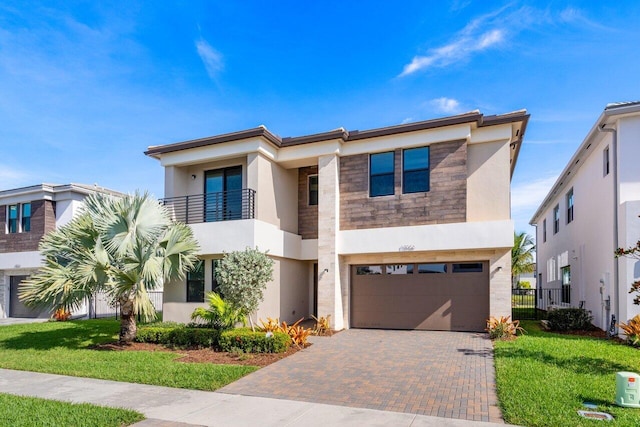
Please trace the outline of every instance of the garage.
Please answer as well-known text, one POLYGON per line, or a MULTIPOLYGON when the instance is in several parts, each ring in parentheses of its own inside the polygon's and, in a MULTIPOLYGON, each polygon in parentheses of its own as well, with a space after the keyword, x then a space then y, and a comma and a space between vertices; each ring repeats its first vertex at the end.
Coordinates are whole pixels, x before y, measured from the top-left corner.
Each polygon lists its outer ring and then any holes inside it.
POLYGON ((357 265, 351 267, 351 327, 359 328, 437 330, 450 331, 484 331, 489 313, 489 270, 487 261, 457 262, 402 264, 357 265))
POLYGON ((10 310, 9 317, 22 318, 37 318, 42 314, 42 310, 38 309, 32 309, 26 306, 19 300, 18 291, 19 284, 24 280, 26 280, 28 276, 10 276, 10 310))

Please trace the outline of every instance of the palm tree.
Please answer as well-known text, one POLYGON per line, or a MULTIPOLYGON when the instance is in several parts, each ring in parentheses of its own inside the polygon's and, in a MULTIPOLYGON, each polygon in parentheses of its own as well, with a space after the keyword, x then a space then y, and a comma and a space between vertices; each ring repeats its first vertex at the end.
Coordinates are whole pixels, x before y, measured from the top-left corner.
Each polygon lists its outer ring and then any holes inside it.
POLYGON ((174 280, 183 280, 186 272, 192 270, 198 260, 196 254, 198 246, 190 228, 184 224, 172 222, 165 208, 147 194, 136 193, 122 198, 94 195, 87 197, 82 213, 65 225, 44 236, 39 248, 44 257, 44 265, 38 273, 22 283, 18 296, 26 305, 34 307, 51 307, 70 311, 78 308, 84 300, 101 290, 121 305, 120 343, 131 342, 137 334, 136 316, 140 315, 145 321, 155 317, 155 311, 147 291, 157 289, 174 280))
POLYGON ((519 276, 524 273, 531 273, 535 271, 535 266, 533 254, 535 251, 535 246, 532 237, 524 232, 514 233, 514 245, 512 249, 512 287, 517 287, 519 276))

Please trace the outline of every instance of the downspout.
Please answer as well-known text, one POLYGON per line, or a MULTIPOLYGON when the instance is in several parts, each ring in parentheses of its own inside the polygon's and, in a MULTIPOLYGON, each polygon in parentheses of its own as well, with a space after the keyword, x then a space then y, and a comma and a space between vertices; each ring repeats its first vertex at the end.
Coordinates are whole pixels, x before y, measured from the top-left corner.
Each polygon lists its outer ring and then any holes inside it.
MULTIPOLYGON (((617 156, 617 130, 614 128, 605 128, 606 124, 605 122, 598 127, 598 131, 603 132, 608 132, 612 134, 612 155, 613 190, 613 215, 614 213, 613 221, 614 229, 613 233, 614 251, 618 249, 619 245, 619 222, 618 218, 619 202, 618 179, 617 156)), ((618 317, 617 321, 620 322, 620 307, 619 284, 619 258, 614 258, 614 289, 615 313, 618 317)), ((613 325, 609 325, 610 331, 613 325)))

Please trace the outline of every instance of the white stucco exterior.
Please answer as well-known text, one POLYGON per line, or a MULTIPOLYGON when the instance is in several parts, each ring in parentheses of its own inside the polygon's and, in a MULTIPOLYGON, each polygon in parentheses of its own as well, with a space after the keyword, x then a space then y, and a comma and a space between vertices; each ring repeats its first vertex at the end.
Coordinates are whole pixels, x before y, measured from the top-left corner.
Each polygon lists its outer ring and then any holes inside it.
MULTIPOLYGON (((562 284, 562 269, 567 266, 570 271, 570 300, 559 305, 582 306, 592 312, 596 326, 606 330, 610 325, 611 315, 615 315, 617 322, 626 321, 640 312, 640 307, 632 303, 633 296, 628 293, 631 283, 640 277, 640 266, 636 260, 626 258, 614 259, 614 248, 634 246, 640 238, 640 176, 636 162, 640 155, 640 104, 610 105, 601 115, 562 173, 531 221, 536 228, 537 274, 539 289, 561 288, 562 284), (567 222, 567 195, 572 189, 574 197, 573 221, 567 222), (559 230, 554 233, 553 212, 557 205, 560 213, 559 230), (617 132, 602 131, 603 127, 617 132), (607 157, 610 167, 607 173, 607 157), (617 152, 617 163, 614 156, 617 152)), ((546 299, 539 302, 547 304, 546 299)))

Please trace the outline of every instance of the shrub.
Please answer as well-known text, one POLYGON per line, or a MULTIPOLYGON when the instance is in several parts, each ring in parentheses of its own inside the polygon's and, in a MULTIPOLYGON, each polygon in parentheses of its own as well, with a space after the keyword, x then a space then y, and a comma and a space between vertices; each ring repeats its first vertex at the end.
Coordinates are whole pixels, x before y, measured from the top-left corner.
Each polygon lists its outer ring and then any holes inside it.
POLYGON ((220 349, 228 352, 237 351, 249 353, 283 353, 291 344, 291 338, 287 335, 281 332, 261 332, 253 331, 249 328, 239 328, 221 332, 218 340, 220 349))
POLYGON ((71 312, 63 308, 59 308, 54 312, 53 317, 56 321, 68 321, 71 316, 71 312))
POLYGON ((220 295, 214 292, 208 292, 207 296, 209 308, 200 307, 195 309, 191 316, 191 320, 203 320, 209 327, 220 330, 225 330, 233 328, 238 323, 245 323, 245 316, 242 311, 223 299, 220 295))
POLYGON ((136 340, 138 342, 153 343, 179 347, 213 347, 218 345, 219 331, 211 328, 196 328, 180 325, 172 327, 158 327, 154 326, 142 327, 138 329, 136 340))
POLYGON ((560 308, 551 310, 547 314, 547 321, 548 319, 550 329, 556 331, 579 330, 588 330, 592 329, 592 320, 593 318, 591 314, 588 310, 580 308, 560 308))
POLYGON ((318 318, 312 315, 311 317, 315 320, 315 324, 314 328, 312 332, 315 335, 320 335, 318 336, 327 335, 332 335, 332 330, 330 326, 330 319, 331 315, 329 313, 326 317, 322 317, 318 318))
POLYGON ((635 317, 630 320, 627 324, 621 323, 618 325, 623 331, 626 336, 626 341, 631 345, 635 347, 640 346, 640 315, 636 315, 635 317))
POLYGON ((516 336, 517 332, 524 332, 524 329, 519 326, 519 320, 510 321, 510 316, 502 316, 498 318, 492 316, 487 321, 487 326, 486 331, 488 332, 491 339, 510 339, 516 336))

